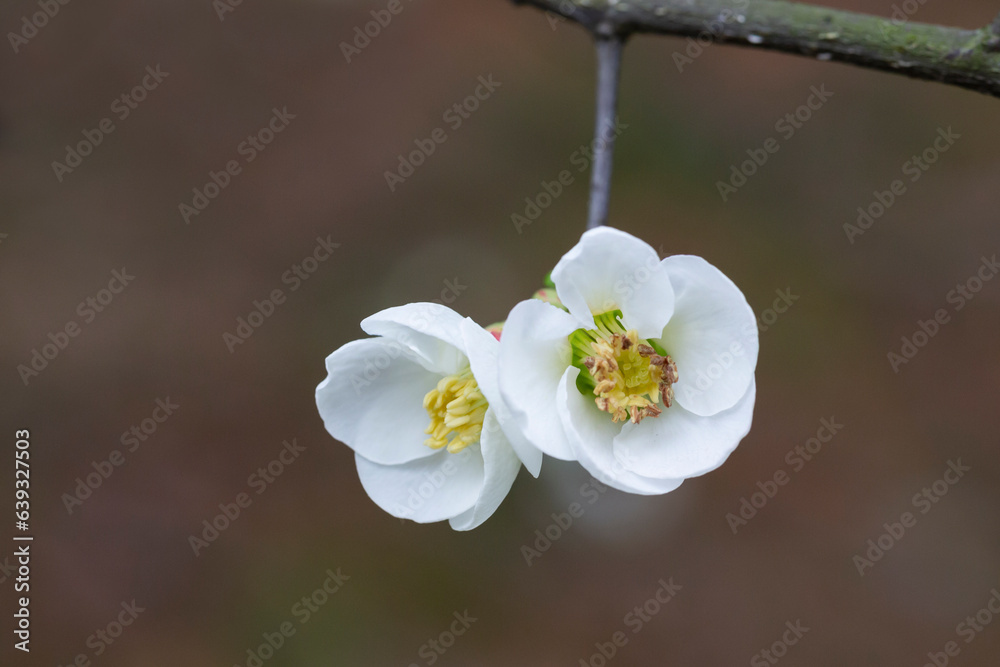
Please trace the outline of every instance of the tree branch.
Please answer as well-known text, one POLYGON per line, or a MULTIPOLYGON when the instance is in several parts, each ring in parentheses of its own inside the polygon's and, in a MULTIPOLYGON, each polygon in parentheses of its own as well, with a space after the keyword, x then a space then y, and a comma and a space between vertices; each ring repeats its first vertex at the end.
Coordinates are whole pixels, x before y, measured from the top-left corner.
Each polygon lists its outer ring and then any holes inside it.
POLYGON ((528 4, 577 22, 599 35, 611 30, 625 38, 634 32, 707 38, 715 42, 760 48, 848 63, 922 79, 941 82, 1000 97, 1000 15, 987 27, 969 30, 891 19, 778 0, 591 0, 512 0, 517 4, 528 4))

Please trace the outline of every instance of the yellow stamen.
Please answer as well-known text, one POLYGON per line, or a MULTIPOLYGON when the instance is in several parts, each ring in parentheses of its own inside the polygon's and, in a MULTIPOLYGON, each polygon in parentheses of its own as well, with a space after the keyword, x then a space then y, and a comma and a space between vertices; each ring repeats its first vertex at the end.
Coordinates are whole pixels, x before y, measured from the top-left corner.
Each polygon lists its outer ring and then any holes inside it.
POLYGON ((424 444, 434 449, 446 448, 451 453, 456 453, 479 441, 488 403, 480 391, 470 368, 466 367, 462 372, 442 378, 435 388, 425 395, 423 405, 431 419, 425 433, 431 436, 424 444))
MULTIPOLYGON (((593 379, 595 400, 598 409, 610 413, 614 422, 631 421, 638 424, 643 418, 659 416, 663 410, 656 405, 662 400, 665 409, 672 405, 674 393, 672 385, 678 381, 677 367, 670 356, 660 356, 651 345, 638 337, 635 330, 624 331, 615 317, 613 323, 620 330, 611 332, 606 325, 599 331, 587 331, 573 343, 589 347, 589 355, 580 360, 593 379)), ((612 323, 608 318, 598 316, 595 320, 604 324, 612 323)))

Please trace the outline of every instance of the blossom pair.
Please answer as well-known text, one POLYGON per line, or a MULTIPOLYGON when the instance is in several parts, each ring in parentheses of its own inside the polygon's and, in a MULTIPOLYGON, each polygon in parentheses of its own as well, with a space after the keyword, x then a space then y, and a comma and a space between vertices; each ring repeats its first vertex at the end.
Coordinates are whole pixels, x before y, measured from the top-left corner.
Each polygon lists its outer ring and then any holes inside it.
POLYGON ((317 404, 328 431, 353 449, 362 486, 378 506, 393 515, 423 523, 446 520, 457 530, 473 529, 491 516, 508 493, 522 465, 537 478, 545 455, 579 463, 598 480, 620 490, 641 494, 662 494, 721 465, 749 430, 753 413, 758 342, 755 316, 738 288, 717 269, 699 257, 678 255, 663 259, 646 243, 622 231, 603 227, 586 232, 550 273, 555 288, 514 306, 503 325, 487 330, 443 305, 419 303, 384 310, 362 321, 362 330, 375 337, 348 343, 326 358, 328 376, 316 389, 317 404))

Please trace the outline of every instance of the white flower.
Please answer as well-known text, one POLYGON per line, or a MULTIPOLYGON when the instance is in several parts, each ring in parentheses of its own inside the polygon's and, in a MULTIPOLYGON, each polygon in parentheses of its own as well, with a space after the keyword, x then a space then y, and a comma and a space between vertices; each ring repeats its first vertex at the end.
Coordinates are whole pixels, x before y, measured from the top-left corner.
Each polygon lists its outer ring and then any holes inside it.
POLYGON ((354 341, 333 352, 326 360, 328 376, 316 389, 317 406, 329 433, 353 449, 362 486, 377 505, 394 516, 424 523, 448 519, 455 530, 471 530, 491 516, 506 496, 522 463, 510 443, 515 443, 531 473, 537 477, 542 455, 516 431, 499 396, 496 374, 497 341, 492 334, 446 307, 429 302, 386 309, 361 322, 363 331, 378 337, 354 341))
POLYGON ((717 269, 699 257, 679 255, 660 260, 654 248, 623 231, 602 227, 586 232, 578 244, 562 258, 550 276, 565 310, 534 299, 515 306, 505 324, 500 346, 500 391, 527 438, 544 452, 562 460, 578 460, 596 479, 621 490, 643 494, 665 493, 678 487, 685 478, 702 474, 719 467, 749 431, 755 398, 755 367, 759 351, 756 318, 739 289, 717 269))

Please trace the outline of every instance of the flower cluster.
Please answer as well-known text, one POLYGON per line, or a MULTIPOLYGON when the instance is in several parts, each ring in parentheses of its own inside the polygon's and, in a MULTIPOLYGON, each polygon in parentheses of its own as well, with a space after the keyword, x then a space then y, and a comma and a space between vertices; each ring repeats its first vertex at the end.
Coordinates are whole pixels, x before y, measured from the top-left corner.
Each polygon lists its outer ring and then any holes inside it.
POLYGON ((586 232, 551 272, 552 288, 514 306, 504 323, 485 329, 443 305, 420 303, 387 309, 362 321, 362 330, 375 337, 348 343, 326 358, 327 377, 316 389, 317 406, 329 433, 353 449, 360 478, 368 495, 389 514, 423 523, 447 520, 457 530, 471 530, 491 516, 508 493, 522 465, 537 478, 544 455, 581 464, 596 479, 612 487, 637 494, 662 494, 721 465, 749 431, 755 398, 755 371, 758 349, 756 320, 741 291, 720 271, 699 257, 678 255, 661 260, 651 246, 627 233, 603 227, 586 232))

